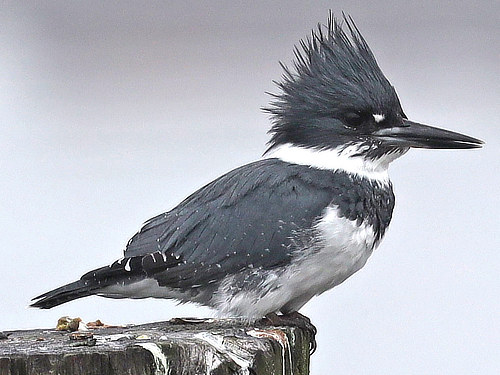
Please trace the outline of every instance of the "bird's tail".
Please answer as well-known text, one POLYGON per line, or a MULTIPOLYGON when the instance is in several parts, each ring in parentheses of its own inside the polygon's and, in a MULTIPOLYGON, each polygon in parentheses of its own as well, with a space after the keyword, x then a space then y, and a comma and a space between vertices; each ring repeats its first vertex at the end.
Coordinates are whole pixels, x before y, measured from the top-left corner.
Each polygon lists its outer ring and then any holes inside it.
POLYGON ((86 280, 78 280, 50 291, 32 299, 36 301, 29 306, 44 309, 49 309, 56 306, 70 301, 76 299, 92 295, 99 286, 86 280))
MULTIPOLYGON (((122 294, 117 292, 110 293, 108 287, 117 285, 126 290, 128 286, 145 278, 152 275, 158 271, 162 271, 166 268, 175 266, 181 262, 178 257, 167 258, 160 252, 149 254, 142 254, 130 257, 122 258, 107 266, 101 267, 88 272, 82 276, 79 280, 60 287, 34 298, 33 303, 29 306, 44 309, 48 309, 73 300, 97 294, 105 297, 116 298, 120 298, 131 297, 129 293, 122 294)), ((142 297, 133 297, 131 298, 144 298, 142 297)))
MULTIPOLYGON (((35 301, 29 306, 44 309, 49 309, 58 305, 77 299, 97 294, 104 292, 106 287, 119 284, 124 285, 133 283, 145 275, 143 268, 143 256, 134 256, 136 257, 124 258, 116 261, 110 265, 99 268, 86 273, 79 280, 60 287, 36 297, 31 301, 35 301)), ((112 296, 115 298, 122 298, 119 296, 112 296)))

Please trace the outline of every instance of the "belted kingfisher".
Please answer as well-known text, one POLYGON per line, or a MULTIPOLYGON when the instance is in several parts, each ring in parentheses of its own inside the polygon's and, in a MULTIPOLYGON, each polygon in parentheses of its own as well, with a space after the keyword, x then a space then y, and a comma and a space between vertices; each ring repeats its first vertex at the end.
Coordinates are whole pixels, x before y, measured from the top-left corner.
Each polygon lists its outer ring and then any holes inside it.
POLYGON ((394 88, 381 71, 372 52, 350 16, 337 19, 330 15, 327 25, 320 25, 295 50, 294 69, 283 65, 284 73, 267 111, 272 119, 268 148, 261 159, 230 171, 196 191, 171 210, 149 220, 128 242, 122 258, 109 265, 90 271, 76 281, 36 297, 32 306, 47 309, 78 298, 94 295, 115 298, 164 298, 210 306, 222 316, 240 317, 250 322, 274 313, 290 314, 296 312, 313 297, 335 287, 362 268, 381 240, 390 222, 394 205, 394 193, 387 173, 389 164, 412 148, 465 149, 482 147, 482 141, 465 135, 413 122, 407 119, 394 88))

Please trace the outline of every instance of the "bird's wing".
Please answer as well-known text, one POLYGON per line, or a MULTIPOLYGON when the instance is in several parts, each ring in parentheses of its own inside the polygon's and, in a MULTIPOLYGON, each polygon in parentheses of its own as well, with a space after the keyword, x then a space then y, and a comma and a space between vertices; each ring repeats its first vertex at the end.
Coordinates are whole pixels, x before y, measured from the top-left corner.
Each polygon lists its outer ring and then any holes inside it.
MULTIPOLYGON (((332 191, 323 187, 328 184, 308 167, 288 164, 275 159, 268 159, 252 163, 231 171, 197 191, 172 210, 149 220, 129 242, 125 251, 125 258, 142 259, 141 265, 148 275, 157 279, 160 285, 182 288, 219 280, 228 273, 236 273, 246 266, 269 268, 289 263, 293 248, 293 242, 297 232, 313 226, 314 222, 331 201, 332 191)), ((333 173, 321 171, 331 177, 333 173)))

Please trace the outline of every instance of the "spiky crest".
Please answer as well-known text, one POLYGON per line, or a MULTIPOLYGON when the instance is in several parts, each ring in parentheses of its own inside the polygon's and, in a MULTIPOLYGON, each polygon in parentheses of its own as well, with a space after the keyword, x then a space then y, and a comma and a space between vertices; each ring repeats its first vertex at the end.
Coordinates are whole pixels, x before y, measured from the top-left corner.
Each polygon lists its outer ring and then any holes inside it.
POLYGON ((302 127, 313 124, 317 119, 332 118, 342 121, 346 113, 384 113, 387 118, 404 115, 394 89, 381 71, 371 50, 351 17, 344 14, 340 21, 330 13, 327 25, 318 24, 317 29, 312 31, 311 37, 301 40, 294 50, 293 70, 280 63, 284 71, 281 82, 275 82, 282 93, 270 95, 275 99, 264 110, 271 114, 273 125, 270 131, 272 138, 269 142, 271 146, 284 141, 279 139, 298 131, 295 127, 302 127))

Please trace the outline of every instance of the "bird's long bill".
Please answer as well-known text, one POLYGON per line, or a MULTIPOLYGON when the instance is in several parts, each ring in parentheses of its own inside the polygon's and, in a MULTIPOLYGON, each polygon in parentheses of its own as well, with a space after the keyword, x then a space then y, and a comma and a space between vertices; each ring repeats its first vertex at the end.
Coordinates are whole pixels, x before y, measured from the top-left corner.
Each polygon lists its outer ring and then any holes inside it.
POLYGON ((373 133, 378 139, 388 144, 396 146, 420 148, 447 149, 462 149, 477 148, 481 147, 484 142, 478 139, 458 133, 434 127, 413 122, 405 119, 403 125, 395 127, 381 129, 373 133))

